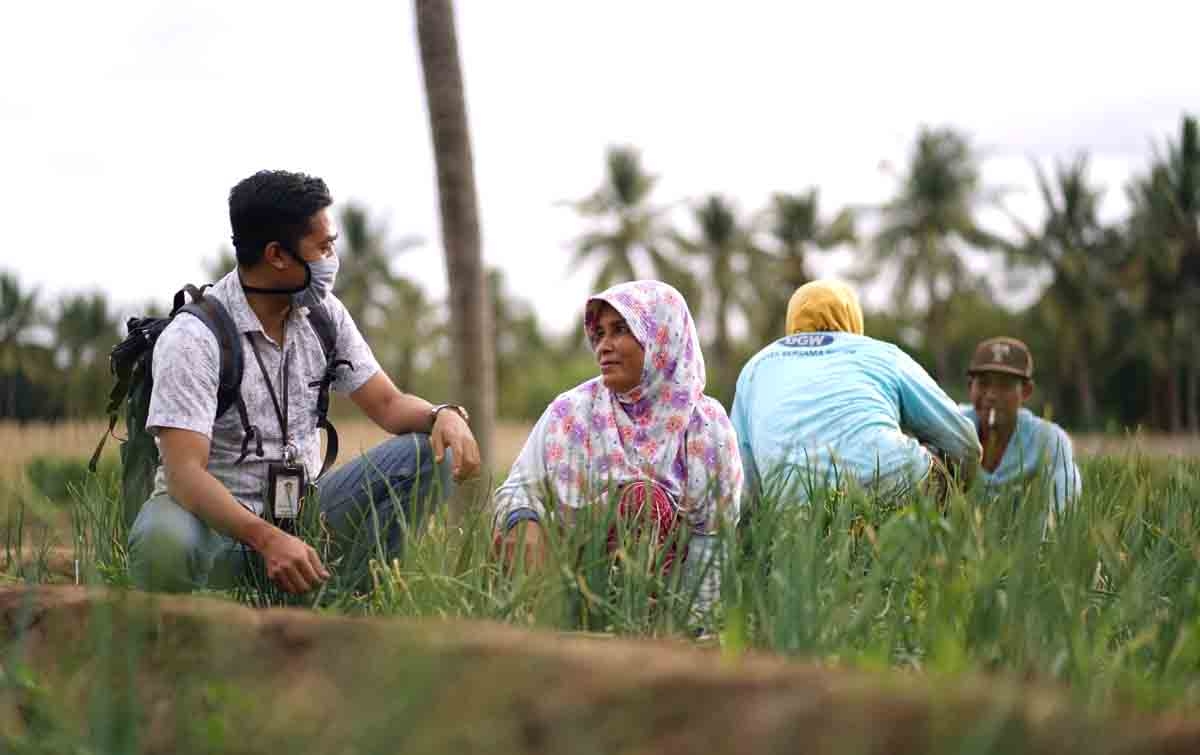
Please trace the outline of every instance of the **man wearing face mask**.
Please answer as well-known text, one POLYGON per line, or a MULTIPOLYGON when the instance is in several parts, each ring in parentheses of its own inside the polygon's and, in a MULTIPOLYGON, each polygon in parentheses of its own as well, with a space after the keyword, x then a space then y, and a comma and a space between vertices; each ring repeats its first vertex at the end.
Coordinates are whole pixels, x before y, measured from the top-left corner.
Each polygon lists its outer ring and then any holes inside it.
POLYGON ((129 534, 129 556, 133 582, 144 589, 175 591, 232 586, 247 567, 251 550, 260 556, 270 579, 287 592, 307 593, 331 576, 316 551, 283 526, 298 514, 298 491, 311 491, 302 505, 318 505, 346 566, 377 553, 380 539, 389 551, 398 548, 402 531, 448 491, 451 475, 457 480, 477 475, 480 454, 462 406, 435 404, 399 391, 380 367, 351 317, 332 291, 339 264, 328 209, 333 202, 322 179, 283 171, 262 171, 232 188, 228 203, 238 266, 204 293, 222 304, 242 339, 243 366, 240 394, 245 410, 217 412, 222 347, 213 331, 195 316, 176 315, 154 346, 153 379, 147 429, 156 436, 160 457, 153 493, 141 508, 129 534), (333 390, 347 394, 366 416, 395 437, 316 480, 322 468, 317 406, 320 381, 330 373, 333 390), (335 360, 329 358, 308 310, 320 307, 333 329, 335 360))

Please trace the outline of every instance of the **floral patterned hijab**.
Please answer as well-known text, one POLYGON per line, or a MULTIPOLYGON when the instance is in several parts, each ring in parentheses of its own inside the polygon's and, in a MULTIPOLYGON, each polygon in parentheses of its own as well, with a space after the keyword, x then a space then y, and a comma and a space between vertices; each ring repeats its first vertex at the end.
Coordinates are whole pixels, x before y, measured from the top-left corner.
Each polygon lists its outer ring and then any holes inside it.
POLYGON ((720 403, 704 396, 705 366, 693 318, 682 296, 670 285, 653 280, 620 284, 588 299, 584 325, 590 339, 602 303, 607 303, 620 314, 646 354, 640 383, 628 393, 617 394, 606 387, 599 376, 559 396, 543 416, 513 469, 515 478, 545 480, 560 503, 576 509, 615 487, 636 480, 651 479, 664 487, 680 510, 691 513, 693 519, 708 519, 714 509, 731 499, 735 508, 741 487, 741 470, 733 429, 720 403))

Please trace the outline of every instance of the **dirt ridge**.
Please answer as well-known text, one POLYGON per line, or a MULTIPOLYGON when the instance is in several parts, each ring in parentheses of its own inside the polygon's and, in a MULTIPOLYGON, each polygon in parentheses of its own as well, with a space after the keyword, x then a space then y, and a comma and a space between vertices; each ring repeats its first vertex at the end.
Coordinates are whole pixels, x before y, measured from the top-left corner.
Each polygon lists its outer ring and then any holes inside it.
MULTIPOLYGON (((735 659, 673 641, 596 640, 485 622, 346 618, 293 609, 255 610, 217 599, 166 597, 85 587, 0 588, 5 668, 21 663, 52 702, 56 731, 90 742, 108 736, 135 737, 140 752, 476 752, 503 753, 595 752, 779 752, 844 753, 1006 752, 1175 753, 1200 752, 1200 723, 1180 716, 1123 715, 1101 719, 1083 712, 1056 690, 977 678, 947 683, 912 674, 871 674, 750 655, 735 659)), ((0 735, 29 738, 39 724, 30 690, 0 690, 0 735)))

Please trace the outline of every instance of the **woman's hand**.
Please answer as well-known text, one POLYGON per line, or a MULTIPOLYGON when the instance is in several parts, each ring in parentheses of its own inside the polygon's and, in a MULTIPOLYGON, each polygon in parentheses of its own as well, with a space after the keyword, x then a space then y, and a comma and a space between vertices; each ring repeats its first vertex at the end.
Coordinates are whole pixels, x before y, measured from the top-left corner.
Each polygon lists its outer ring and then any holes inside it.
POLYGON ((526 520, 518 523, 504 535, 501 544, 501 552, 506 568, 511 571, 514 567, 515 560, 520 552, 523 559, 524 570, 526 574, 534 573, 542 568, 547 560, 548 550, 544 533, 539 522, 531 520, 526 520))

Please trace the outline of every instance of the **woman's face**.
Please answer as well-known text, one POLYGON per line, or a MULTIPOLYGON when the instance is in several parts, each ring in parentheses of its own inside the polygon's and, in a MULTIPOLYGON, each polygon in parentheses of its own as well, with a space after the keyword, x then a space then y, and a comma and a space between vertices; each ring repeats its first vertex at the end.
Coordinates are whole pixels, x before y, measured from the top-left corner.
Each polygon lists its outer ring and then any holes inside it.
POLYGON ((641 381, 645 358, 644 350, 630 330, 623 317, 607 303, 601 303, 590 334, 591 342, 605 386, 614 392, 625 393, 636 387, 641 381))

